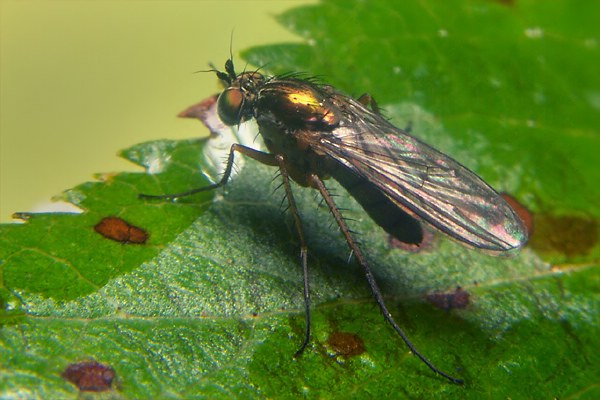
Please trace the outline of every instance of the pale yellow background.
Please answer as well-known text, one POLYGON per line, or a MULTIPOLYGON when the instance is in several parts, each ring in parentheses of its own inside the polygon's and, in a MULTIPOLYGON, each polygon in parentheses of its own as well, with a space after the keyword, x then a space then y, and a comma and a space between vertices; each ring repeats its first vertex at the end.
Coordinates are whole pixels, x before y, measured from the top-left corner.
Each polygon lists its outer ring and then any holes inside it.
POLYGON ((178 119, 175 114, 220 89, 213 73, 192 73, 207 68, 210 61, 221 67, 229 55, 230 36, 233 31, 233 52, 254 45, 300 41, 274 21, 273 16, 287 9, 315 1, 0 1, 0 222, 9 221, 12 212, 37 210, 53 196, 70 187, 91 179, 94 173, 137 169, 115 156, 117 151, 139 142, 163 138, 178 139, 200 136, 207 133, 198 121, 178 119))

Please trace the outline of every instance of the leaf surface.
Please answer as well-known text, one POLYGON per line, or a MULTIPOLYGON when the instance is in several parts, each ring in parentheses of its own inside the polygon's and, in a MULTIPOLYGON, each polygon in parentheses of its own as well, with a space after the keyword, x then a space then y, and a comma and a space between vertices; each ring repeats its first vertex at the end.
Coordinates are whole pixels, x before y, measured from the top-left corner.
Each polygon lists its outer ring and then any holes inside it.
POLYGON ((304 321, 301 271, 292 221, 280 205, 283 195, 270 169, 248 161, 233 182, 220 192, 201 194, 174 203, 138 200, 138 193, 175 193, 207 184, 202 175, 204 141, 161 141, 136 145, 122 155, 152 172, 109 175, 67 191, 63 197, 86 211, 79 215, 35 214, 24 224, 0 227, 1 296, 3 309, 0 332, 0 391, 3 397, 78 398, 78 389, 60 376, 70 364, 92 359, 114 368, 117 378, 109 395, 118 398, 274 398, 286 397, 353 398, 600 398, 600 262, 599 230, 600 176, 595 163, 599 146, 599 38, 596 2, 520 2, 507 5, 491 2, 370 2, 331 0, 314 6, 293 9, 278 19, 305 39, 307 44, 285 44, 249 50, 244 57, 272 72, 308 71, 355 96, 369 90, 397 126, 412 125, 411 133, 461 161, 499 189, 514 195, 534 213, 535 229, 531 245, 515 258, 493 258, 440 238, 423 252, 413 253, 394 248, 387 237, 335 183, 328 182, 368 255, 393 315, 419 349, 441 369, 466 379, 465 387, 450 385, 413 357, 381 317, 359 267, 348 261, 348 249, 327 211, 314 200, 314 191, 294 186, 308 238, 313 306, 313 341, 298 360, 292 357, 303 339, 304 321), (121 243, 99 235, 93 227, 106 216, 117 216, 149 233, 144 244, 121 243), (350 357, 337 354, 330 339, 338 332, 355 334, 364 344, 365 352, 350 357), (446 301, 441 309, 432 303, 442 295, 446 301), (456 300, 457 287, 469 295, 456 300))

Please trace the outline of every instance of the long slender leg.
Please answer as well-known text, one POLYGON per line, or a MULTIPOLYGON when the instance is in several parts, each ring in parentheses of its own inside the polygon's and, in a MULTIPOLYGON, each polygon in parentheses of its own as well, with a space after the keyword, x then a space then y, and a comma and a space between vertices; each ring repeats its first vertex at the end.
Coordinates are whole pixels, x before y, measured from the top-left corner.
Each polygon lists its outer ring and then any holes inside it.
POLYGON ((273 166, 277 166, 279 165, 273 154, 262 152, 240 144, 233 144, 230 149, 224 173, 220 181, 213 184, 179 193, 173 194, 156 195, 142 194, 137 195, 139 198, 158 199, 173 199, 192 195, 198 193, 215 189, 225 185, 228 181, 231 175, 233 167, 235 151, 241 153, 266 165, 273 166))
POLYGON ((300 356, 306 348, 310 340, 311 328, 310 296, 309 287, 309 283, 308 264, 307 260, 308 250, 305 240, 303 230, 302 223, 294 197, 291 188, 289 175, 286 168, 284 157, 276 154, 275 159, 277 161, 283 182, 283 186, 285 190, 290 210, 293 216, 295 225, 300 242, 301 248, 301 260, 303 272, 304 293, 305 307, 305 338, 299 349, 295 353, 294 357, 300 356))
POLYGON ((344 219, 324 184, 320 178, 315 174, 311 174, 308 178, 309 183, 320 192, 334 217, 355 257, 363 268, 367 280, 378 305, 385 318, 403 340, 409 349, 434 372, 444 377, 453 383, 460 384, 464 382, 462 379, 455 378, 440 370, 418 351, 400 327, 396 323, 386 306, 383 297, 370 268, 368 263, 356 241, 354 240, 344 219))

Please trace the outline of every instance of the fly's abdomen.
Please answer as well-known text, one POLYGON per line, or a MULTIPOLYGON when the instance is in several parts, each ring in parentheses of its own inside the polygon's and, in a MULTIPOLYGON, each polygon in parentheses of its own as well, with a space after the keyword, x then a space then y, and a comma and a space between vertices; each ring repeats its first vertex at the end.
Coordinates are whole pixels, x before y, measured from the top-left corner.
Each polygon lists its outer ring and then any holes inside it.
POLYGON ((402 242, 419 245, 423 239, 423 233, 421 225, 416 219, 401 209, 397 204, 392 202, 385 194, 372 183, 366 179, 357 175, 342 166, 331 170, 331 176, 341 184, 358 202, 372 219, 388 233, 402 242))

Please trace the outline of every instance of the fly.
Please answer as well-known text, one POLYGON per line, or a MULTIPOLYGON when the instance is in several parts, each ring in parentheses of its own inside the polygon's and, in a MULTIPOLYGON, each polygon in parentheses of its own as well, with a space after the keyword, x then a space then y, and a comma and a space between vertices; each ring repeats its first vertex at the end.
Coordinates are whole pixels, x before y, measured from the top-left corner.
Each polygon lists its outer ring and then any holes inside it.
POLYGON ((158 196, 140 195, 146 198, 172 199, 218 188, 226 184, 230 178, 236 152, 279 170, 300 243, 301 262, 303 271, 306 326, 304 340, 296 354, 300 355, 309 343, 311 322, 307 249, 301 220, 291 188, 290 179, 302 186, 316 189, 321 195, 339 227, 352 253, 362 267, 373 295, 384 317, 413 353, 433 371, 454 383, 462 384, 463 380, 452 376, 439 369, 418 351, 395 321, 385 304, 368 262, 323 181, 332 176, 352 195, 375 222, 391 235, 403 242, 418 245, 423 238, 422 221, 464 245, 497 254, 512 252, 522 247, 528 239, 528 233, 521 219, 506 201, 478 176, 456 161, 394 126, 380 114, 374 102, 364 95, 357 100, 341 93, 332 87, 292 74, 268 77, 256 71, 236 73, 231 58, 225 64, 225 72, 212 69, 226 88, 217 99, 218 116, 226 125, 234 126, 255 118, 268 152, 264 152, 239 144, 232 144, 221 181, 214 184, 182 193, 158 196))

